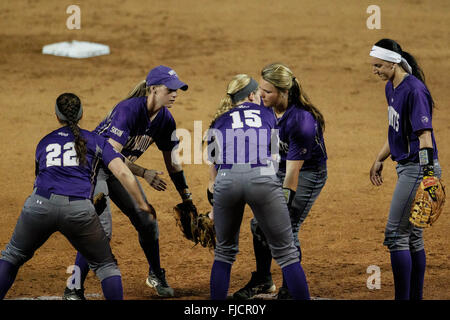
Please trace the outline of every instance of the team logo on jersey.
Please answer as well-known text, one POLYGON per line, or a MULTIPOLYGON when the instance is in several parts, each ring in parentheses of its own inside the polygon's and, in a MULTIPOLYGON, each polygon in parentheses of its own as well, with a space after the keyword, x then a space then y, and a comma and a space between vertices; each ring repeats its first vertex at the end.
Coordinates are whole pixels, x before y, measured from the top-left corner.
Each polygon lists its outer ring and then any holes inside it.
POLYGON ((421 122, 425 124, 427 124, 429 122, 429 118, 426 116, 422 116, 421 118, 421 122))
POLYGON ((113 126, 112 126, 110 130, 112 133, 120 137, 123 133, 123 131, 113 126))
POLYGON ((389 124, 397 133, 399 130, 399 124, 400 116, 398 112, 391 106, 389 106, 388 108, 388 112, 389 124))
POLYGON ((70 134, 62 132, 61 132, 58 132, 58 136, 59 135, 66 137, 70 134))
MULTIPOLYGON (((127 142, 124 146, 123 149, 128 151, 132 153, 136 153, 136 152, 141 154, 147 150, 150 145, 154 142, 153 138, 147 135, 141 135, 139 136, 129 137, 127 142)), ((132 162, 133 162, 139 157, 131 155, 127 158, 132 162)))

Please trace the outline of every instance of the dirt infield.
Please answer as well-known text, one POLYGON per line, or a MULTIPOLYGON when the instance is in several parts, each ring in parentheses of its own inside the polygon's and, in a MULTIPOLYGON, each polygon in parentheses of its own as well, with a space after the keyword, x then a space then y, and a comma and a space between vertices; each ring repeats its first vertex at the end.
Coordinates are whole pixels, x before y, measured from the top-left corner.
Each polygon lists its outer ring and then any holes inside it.
MULTIPOLYGON (((54 112, 54 99, 63 92, 73 92, 80 96, 85 112, 82 127, 92 130, 112 107, 153 67, 161 64, 170 65, 189 86, 189 91, 180 93, 172 112, 178 127, 193 131, 195 120, 202 121, 205 131, 232 75, 245 72, 258 78, 260 68, 278 60, 291 68, 312 100, 324 114, 326 121, 325 141, 328 151, 328 181, 300 231, 304 266, 312 296, 336 299, 392 299, 394 295, 393 282, 388 251, 382 244, 389 205, 396 180, 394 162, 386 161, 384 186, 378 188, 371 185, 368 174, 371 164, 386 138, 388 124, 383 83, 371 74, 368 53, 373 43, 383 37, 393 38, 418 59, 426 74, 428 85, 437 105, 433 120, 444 180, 450 171, 450 114, 448 108, 450 85, 450 4, 449 0, 379 1, 315 1, 281 0, 212 1, 208 0, 129 1, 76 1, 81 9, 81 30, 66 29, 67 9, 71 1, 0 1, 0 132, 3 155, 1 162, 1 196, 0 247, 2 251, 10 238, 22 206, 32 189, 34 178, 34 153, 37 142, 46 134, 57 127, 54 112), (43 45, 66 40, 92 41, 110 45, 111 55, 85 59, 74 59, 41 55, 43 45), (378 3, 381 10, 381 30, 369 30, 366 25, 367 6, 378 3), (381 289, 370 290, 366 287, 367 269, 371 264, 381 268, 381 289)), ((178 299, 208 299, 210 270, 214 253, 183 240, 175 224, 171 208, 180 200, 166 172, 169 189, 162 194, 142 184, 158 214, 160 230, 161 263, 178 299)), ((21 269, 6 298, 62 295, 67 277, 66 268, 74 262, 75 252, 63 235, 54 234, 21 269)), ((159 299, 145 284, 148 266, 134 230, 128 219, 114 206, 112 247, 122 272, 125 299, 159 299)), ((442 216, 435 226, 425 232, 427 259, 424 299, 450 299, 450 205, 446 205, 442 216)), ((245 285, 255 267, 249 224, 251 213, 247 207, 241 229, 240 250, 232 270, 230 293, 245 285)), ((208 177, 206 164, 191 164, 183 167, 196 204, 201 211, 209 210, 205 189, 208 177)), ((146 167, 165 170, 162 155, 154 145, 136 162, 146 167)), ((86 293, 101 293, 100 282, 90 273, 86 282, 86 293)), ((272 270, 277 286, 281 284, 281 269, 273 263, 272 270)))

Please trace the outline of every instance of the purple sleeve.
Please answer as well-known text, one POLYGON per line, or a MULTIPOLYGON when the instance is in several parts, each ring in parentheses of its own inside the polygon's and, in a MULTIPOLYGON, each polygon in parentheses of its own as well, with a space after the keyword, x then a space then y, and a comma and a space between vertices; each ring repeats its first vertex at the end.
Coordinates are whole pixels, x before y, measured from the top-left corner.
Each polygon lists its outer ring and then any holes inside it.
POLYGON ((159 135, 155 141, 156 144, 159 150, 164 151, 171 151, 179 142, 178 138, 175 136, 173 137, 177 139, 172 141, 172 135, 176 129, 176 123, 174 119, 168 111, 164 120, 163 128, 163 132, 159 135))
POLYGON ((131 116, 129 108, 121 107, 119 103, 113 112, 114 113, 110 124, 108 128, 108 136, 122 145, 125 145, 130 134, 130 116, 131 116))
POLYGON ((411 92, 409 97, 410 115, 410 119, 413 132, 416 132, 427 129, 432 129, 431 105, 428 97, 426 93, 422 90, 415 90, 411 92))
POLYGON ((291 125, 289 129, 289 150, 287 155, 286 160, 306 160, 310 158, 312 153, 316 131, 316 122, 313 117, 309 114, 304 113, 302 114, 297 114, 295 118, 290 123, 291 125))
POLYGON ((109 163, 116 158, 119 158, 123 160, 123 156, 119 152, 115 150, 111 144, 104 138, 100 136, 97 136, 97 145, 101 150, 101 154, 102 160, 105 166, 108 167, 109 163))

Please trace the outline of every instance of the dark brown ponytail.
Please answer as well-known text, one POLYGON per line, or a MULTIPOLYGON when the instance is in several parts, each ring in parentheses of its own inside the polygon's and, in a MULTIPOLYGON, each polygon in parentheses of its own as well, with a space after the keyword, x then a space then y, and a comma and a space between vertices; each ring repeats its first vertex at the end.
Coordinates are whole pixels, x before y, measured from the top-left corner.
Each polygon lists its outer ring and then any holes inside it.
POLYGON ((71 130, 74 136, 75 140, 75 149, 80 164, 84 166, 87 164, 86 156, 87 150, 87 141, 81 136, 81 132, 79 126, 78 127, 80 108, 81 110, 81 102, 79 98, 74 94, 70 93, 64 93, 57 98, 57 107, 62 114, 67 120, 58 119, 63 123, 67 124, 71 130))

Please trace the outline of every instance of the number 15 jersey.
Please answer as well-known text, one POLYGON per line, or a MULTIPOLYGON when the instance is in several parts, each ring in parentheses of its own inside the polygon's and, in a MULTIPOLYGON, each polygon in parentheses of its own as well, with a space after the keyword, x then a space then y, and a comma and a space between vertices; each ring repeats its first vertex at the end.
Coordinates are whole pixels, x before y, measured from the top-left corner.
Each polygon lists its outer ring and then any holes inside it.
POLYGON ((34 187, 46 190, 51 193, 68 196, 73 196, 91 199, 100 160, 101 159, 106 167, 114 158, 123 158, 121 154, 116 151, 103 137, 86 130, 80 129, 80 133, 87 142, 86 166, 79 163, 75 149, 74 135, 68 126, 64 126, 46 135, 38 144, 36 150, 36 178, 34 187))
POLYGON ((209 158, 212 162, 225 168, 235 164, 249 163, 256 165, 266 165, 268 160, 271 158, 271 153, 278 154, 278 146, 273 144, 278 144, 278 137, 275 130, 275 117, 269 108, 252 103, 246 102, 233 108, 219 117, 213 124, 210 130, 210 141, 214 141, 214 159, 209 158))

